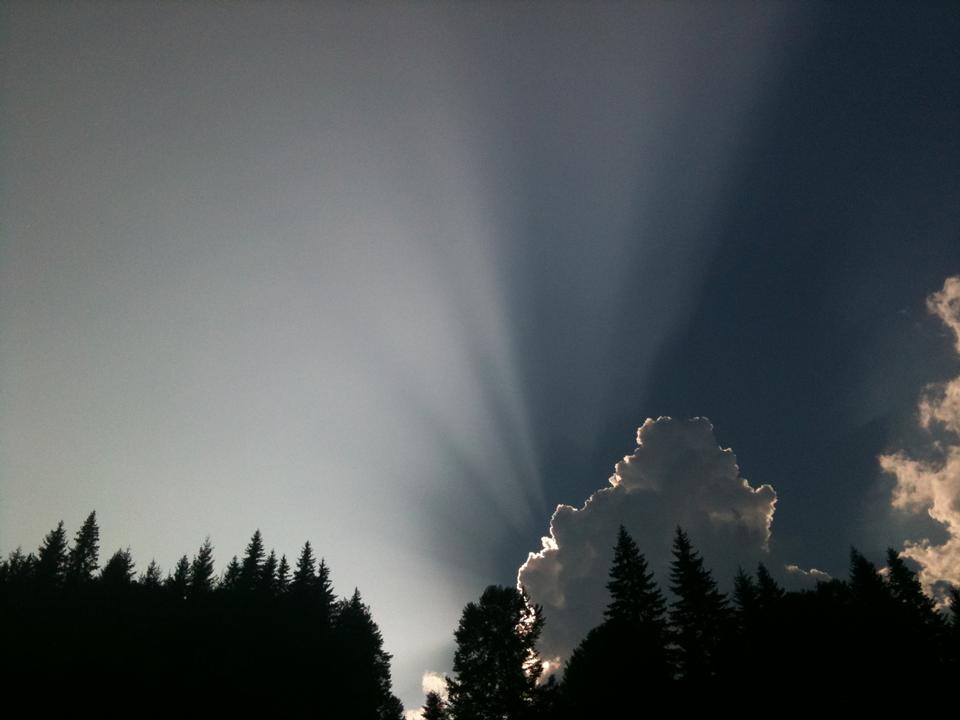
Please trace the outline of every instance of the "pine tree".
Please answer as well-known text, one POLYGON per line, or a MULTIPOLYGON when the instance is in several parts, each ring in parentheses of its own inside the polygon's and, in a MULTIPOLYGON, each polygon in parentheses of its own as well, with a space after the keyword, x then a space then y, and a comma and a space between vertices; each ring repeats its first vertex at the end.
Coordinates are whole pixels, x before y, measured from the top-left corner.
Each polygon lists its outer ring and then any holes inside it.
POLYGON ((671 590, 677 598, 671 605, 670 618, 677 646, 679 670, 684 679, 692 681, 702 681, 715 675, 718 668, 718 652, 729 615, 725 596, 721 593, 699 554, 694 551, 687 535, 678 527, 676 531, 673 548, 674 559, 671 565, 671 590))
POLYGON ((152 558, 145 571, 141 576, 139 580, 141 586, 150 591, 158 590, 162 584, 162 574, 160 568, 155 559, 152 558))
POLYGON ((764 564, 758 562, 757 573, 758 601, 761 608, 765 611, 770 611, 777 607, 784 597, 785 593, 783 589, 773 578, 764 564))
POLYGON ((322 623, 329 625, 333 622, 336 611, 336 597, 329 574, 329 568, 321 557, 315 581, 313 596, 318 615, 322 623))
POLYGON ((341 602, 338 609, 335 630, 337 696, 333 716, 355 718, 359 720, 394 720, 402 710, 401 703, 392 695, 390 665, 391 655, 384 650, 382 635, 371 615, 368 607, 362 601, 359 591, 355 590, 351 598, 341 602))
POLYGON ((310 542, 306 540, 298 559, 292 582, 291 589, 296 593, 308 594, 315 587, 316 581, 315 560, 310 542))
POLYGON ((132 585, 135 572, 135 568, 130 549, 118 549, 108 561, 101 572, 100 579, 105 587, 114 591, 119 591, 132 585))
POLYGON ((37 562, 36 556, 32 553, 25 555, 19 545, 8 557, 4 564, 4 584, 13 591, 22 591, 27 587, 33 578, 37 562))
POLYGON ((213 590, 214 563, 213 554, 213 546, 208 536, 203 542, 191 563, 189 574, 188 595, 193 598, 198 598, 206 595, 213 590))
POLYGON ((454 658, 454 677, 447 679, 450 712, 456 720, 489 720, 495 718, 519 718, 528 713, 536 700, 536 685, 542 669, 536 650, 536 643, 543 626, 543 618, 539 606, 530 607, 523 595, 514 588, 491 585, 485 589, 478 603, 470 602, 464 609, 455 637, 457 645, 454 658))
POLYGON ((63 522, 61 520, 55 529, 50 531, 45 537, 38 551, 35 574, 39 587, 46 591, 55 590, 62 586, 64 579, 67 561, 67 542, 63 522))
POLYGON ((260 589, 265 593, 271 596, 275 595, 277 590, 277 576, 278 562, 275 551, 271 550, 263 564, 261 571, 260 589))
POLYGON ((426 702, 422 709, 422 720, 449 720, 446 705, 440 695, 436 692, 431 691, 426 696, 426 702))
POLYGON ((917 620, 925 624, 935 624, 939 619, 934 601, 924 593, 916 573, 911 570, 897 552, 892 548, 887 549, 887 563, 888 567, 887 582, 892 597, 917 620))
POLYGON ((618 539, 610 572, 610 579, 607 585, 611 599, 604 613, 606 619, 635 624, 660 635, 664 632, 665 600, 654 579, 653 573, 649 570, 645 559, 623 525, 619 529, 618 539))
POLYGON ((566 665, 560 703, 566 717, 579 718, 589 715, 616 716, 620 708, 629 707, 660 693, 673 674, 668 648, 668 632, 665 619, 666 605, 643 556, 625 528, 621 524, 607 586, 611 599, 604 613, 606 619, 599 627, 592 629, 572 654, 566 665), (631 667, 639 681, 634 683, 609 683, 610 668, 631 667), (605 688, 602 694, 597 693, 598 685, 605 688))
POLYGON ((231 591, 236 589, 238 584, 241 568, 239 561, 235 554, 227 565, 224 571, 220 586, 223 590, 231 591))
POLYGON ((168 577, 165 584, 167 588, 176 600, 182 600, 186 598, 188 593, 189 585, 190 563, 186 555, 183 555, 178 561, 175 567, 173 574, 168 577))
POLYGON ((891 591, 873 563, 869 561, 855 548, 851 547, 850 552, 850 576, 849 585, 854 602, 867 609, 872 613, 878 613, 884 611, 892 598, 891 591))
POLYGON ((94 510, 87 517, 76 536, 73 545, 68 555, 66 577, 68 584, 79 585, 90 581, 98 567, 99 547, 99 530, 96 520, 96 514, 94 510))
POLYGON ((238 581, 238 589, 248 592, 261 588, 262 570, 265 552, 261 532, 257 529, 248 544, 241 565, 238 581))
POLYGON ((289 588, 290 580, 290 571, 289 564, 285 555, 282 555, 278 566, 276 575, 277 581, 277 592, 282 595, 286 593, 289 588))
POLYGON ((734 581, 734 600, 738 612, 741 618, 749 618, 755 616, 757 610, 759 605, 759 596, 760 592, 756 582, 750 576, 746 574, 742 568, 738 568, 738 572, 734 581))

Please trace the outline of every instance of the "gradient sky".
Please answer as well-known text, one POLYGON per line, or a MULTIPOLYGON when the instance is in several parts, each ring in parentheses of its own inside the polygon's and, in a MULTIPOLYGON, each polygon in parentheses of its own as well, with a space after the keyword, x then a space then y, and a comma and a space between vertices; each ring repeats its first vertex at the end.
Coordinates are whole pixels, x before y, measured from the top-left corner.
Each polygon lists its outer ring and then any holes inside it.
POLYGON ((647 416, 710 417, 719 443, 735 449, 744 476, 779 493, 771 550, 776 559, 843 574, 850 543, 871 554, 904 541, 910 522, 889 512, 890 478, 881 475, 876 456, 913 441, 917 398, 925 384, 958 374, 951 336, 923 304, 960 266, 960 14, 955 3, 146 3, 31 3, 2 4, 0 84, 0 552, 33 547, 62 518, 72 534, 91 508, 99 513, 104 553, 129 544, 140 569, 154 556, 166 569, 210 534, 221 566, 260 527, 269 546, 292 557, 307 538, 327 560, 341 595, 359 586, 394 656, 394 688, 409 707, 420 702, 420 672, 449 668, 459 611, 490 582, 510 583, 559 502, 576 504, 603 485, 647 416))

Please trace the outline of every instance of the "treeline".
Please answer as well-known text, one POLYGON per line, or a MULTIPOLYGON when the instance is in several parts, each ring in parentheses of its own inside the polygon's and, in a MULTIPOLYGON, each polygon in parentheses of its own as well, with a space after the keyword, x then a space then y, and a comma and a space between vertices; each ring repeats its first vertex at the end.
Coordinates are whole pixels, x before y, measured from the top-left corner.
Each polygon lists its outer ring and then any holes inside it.
POLYGON ((8 686, 7 698, 19 697, 14 689, 45 688, 45 694, 29 693, 29 703, 87 703, 90 697, 101 697, 99 707, 112 711, 123 709, 143 715, 251 714, 254 710, 276 716, 402 720, 403 707, 391 690, 390 655, 384 651, 381 634, 358 590, 348 598, 336 598, 324 560, 317 561, 310 543, 306 542, 292 568, 286 557, 266 550, 260 531, 254 533, 241 558, 233 557, 220 578, 214 574, 213 546, 207 539, 191 559, 184 555, 165 578, 154 561, 138 577, 130 550, 118 550, 99 568, 99 525, 91 512, 70 544, 62 522, 46 536, 36 553, 13 552, 0 565, 0 614, 2 658, 0 682, 8 686))
MULTIPOLYGON (((627 530, 622 526, 613 551, 604 621, 584 638, 559 673, 543 681, 544 665, 535 648, 544 624, 543 612, 515 588, 492 585, 465 607, 455 634, 456 650, 446 695, 428 694, 423 710, 425 720, 565 720, 645 715, 664 702, 682 710, 736 702, 760 708, 792 701, 816 705, 844 700, 864 706, 939 693, 952 686, 960 670, 960 591, 952 588, 950 610, 938 609, 907 564, 891 549, 882 570, 851 549, 849 579, 819 582, 814 590, 787 592, 761 564, 754 573, 739 572, 731 596, 724 595, 685 533, 677 528, 666 596, 627 530)), ((306 542, 294 564, 266 549, 259 531, 217 578, 209 539, 165 576, 153 561, 138 577, 129 550, 118 550, 100 567, 97 519, 92 512, 70 543, 62 523, 45 537, 36 553, 13 552, 0 565, 1 680, 10 699, 21 688, 48 688, 31 700, 77 702, 99 692, 104 710, 125 709, 143 714, 249 714, 266 711, 270 716, 400 720, 404 711, 391 689, 390 660, 378 628, 358 591, 337 600, 326 565, 306 542)))
POLYGON ((423 708, 424 720, 582 720, 586 718, 634 718, 686 710, 717 712, 720 708, 750 717, 790 706, 803 710, 846 708, 859 714, 884 706, 888 712, 907 703, 916 709, 944 702, 960 675, 960 591, 950 589, 950 610, 942 614, 922 589, 916 575, 895 551, 888 550, 886 567, 880 570, 855 549, 851 549, 849 579, 819 582, 814 590, 786 592, 761 563, 754 574, 739 571, 731 598, 723 594, 687 535, 678 527, 674 540, 668 599, 655 580, 641 551, 623 526, 614 549, 608 584, 609 600, 602 623, 588 634, 566 663, 561 679, 537 682, 544 669, 534 647, 544 622, 540 609, 525 602, 520 590, 489 586, 478 603, 468 604, 456 633, 457 647, 452 677, 447 679, 448 698, 430 692, 423 708))

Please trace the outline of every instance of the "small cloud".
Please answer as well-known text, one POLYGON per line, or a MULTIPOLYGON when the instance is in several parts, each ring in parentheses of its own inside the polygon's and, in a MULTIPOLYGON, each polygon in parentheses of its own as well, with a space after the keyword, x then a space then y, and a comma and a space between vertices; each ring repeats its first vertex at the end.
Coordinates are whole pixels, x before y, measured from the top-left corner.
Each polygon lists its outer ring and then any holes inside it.
POLYGON ((740 474, 733 451, 719 447, 711 424, 705 417, 682 421, 663 416, 656 420, 648 419, 637 432, 637 448, 616 465, 607 487, 592 494, 580 509, 560 504, 551 518, 549 535, 543 539, 541 551, 530 554, 518 573, 518 581, 532 601, 543 606, 546 621, 539 650, 555 670, 594 626, 599 624, 608 599, 606 584, 618 528, 622 523, 633 536, 655 572, 662 589, 666 590, 673 535, 678 523, 686 530, 717 578, 733 577, 738 565, 750 566, 762 557, 768 545, 777 496, 770 484, 754 488, 740 474))
POLYGON ((792 576, 797 577, 803 580, 817 582, 824 582, 832 580, 832 576, 827 573, 816 568, 812 568, 805 570, 794 564, 789 564, 784 566, 785 571, 792 576))

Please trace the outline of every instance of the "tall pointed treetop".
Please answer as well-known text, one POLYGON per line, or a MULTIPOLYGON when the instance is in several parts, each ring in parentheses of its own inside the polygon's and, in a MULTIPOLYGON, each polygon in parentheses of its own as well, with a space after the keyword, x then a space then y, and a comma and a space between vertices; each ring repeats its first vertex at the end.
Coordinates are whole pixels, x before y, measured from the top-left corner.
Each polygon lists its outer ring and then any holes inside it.
POLYGON ((96 514, 94 510, 88 515, 76 536, 68 556, 67 567, 67 580, 76 583, 83 583, 91 580, 98 567, 99 549, 99 530, 96 520, 96 514))
POLYGON ((622 524, 619 531, 610 573, 610 580, 607 585, 611 599, 604 613, 607 620, 618 620, 645 625, 658 625, 662 623, 666 608, 664 597, 654 581, 654 577, 636 544, 622 524))

